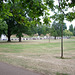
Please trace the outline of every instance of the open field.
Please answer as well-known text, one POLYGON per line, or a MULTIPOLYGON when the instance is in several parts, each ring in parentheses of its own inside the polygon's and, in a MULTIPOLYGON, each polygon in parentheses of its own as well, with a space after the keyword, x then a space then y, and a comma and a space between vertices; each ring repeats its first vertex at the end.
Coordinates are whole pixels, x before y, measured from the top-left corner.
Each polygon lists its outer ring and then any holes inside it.
POLYGON ((64 42, 64 59, 60 59, 60 50, 61 46, 60 48, 61 44, 60 46, 60 40, 51 40, 50 44, 48 40, 36 40, 24 41, 20 43, 16 41, 15 43, 14 41, 10 43, 8 42, 0 42, 0 61, 15 65, 16 66, 17 66, 33 71, 38 72, 44 75, 75 75, 75 40, 74 38, 72 39, 65 39, 64 42))

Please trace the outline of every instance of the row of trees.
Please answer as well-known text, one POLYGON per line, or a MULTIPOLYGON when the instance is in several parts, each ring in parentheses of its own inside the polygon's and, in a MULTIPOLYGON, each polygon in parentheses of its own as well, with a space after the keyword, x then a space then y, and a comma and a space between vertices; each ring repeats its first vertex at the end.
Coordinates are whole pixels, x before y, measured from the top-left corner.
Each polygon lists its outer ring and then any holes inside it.
MULTIPOLYGON (((52 25, 43 25, 41 24, 40 26, 40 24, 36 26, 32 25, 34 26, 31 26, 32 31, 31 29, 30 32, 30 34, 34 35, 34 34, 38 33, 39 37, 42 33, 45 37, 45 35, 50 33, 50 35, 55 37, 56 40, 56 36, 57 37, 61 36, 61 32, 62 30, 61 29, 62 25, 59 23, 55 21, 54 21, 52 25)), ((69 30, 67 30, 67 27, 65 23, 63 23, 63 32, 63 36, 73 36, 75 34, 74 30, 75 32, 75 27, 73 30, 73 25, 71 25, 69 26, 69 30)))
MULTIPOLYGON (((56 23, 55 20, 52 25, 52 26, 51 30, 52 28, 51 32, 52 36, 56 37, 55 38, 55 40, 57 36, 61 36, 62 29, 61 31, 62 27, 61 29, 62 25, 60 23, 56 23)), ((65 23, 63 23, 63 36, 75 36, 75 26, 74 29, 72 24, 70 25, 68 30, 67 31, 67 27, 65 23)))
MULTIPOLYGON (((61 36, 61 24, 60 23, 57 23, 54 21, 51 27, 50 25, 42 25, 42 24, 37 25, 37 26, 33 25, 33 22, 29 28, 23 25, 21 26, 18 24, 21 29, 17 28, 18 27, 17 24, 15 25, 13 24, 13 22, 10 21, 9 22, 7 22, 8 23, 8 25, 6 24, 6 21, 2 21, 2 20, 0 20, 0 34, 6 34, 8 36, 7 34, 9 34, 9 33, 6 33, 10 31, 10 35, 12 35, 12 34, 16 34, 17 37, 19 37, 21 35, 22 36, 22 33, 24 33, 33 36, 35 34, 38 33, 39 37, 42 33, 43 35, 49 34, 50 32, 51 36, 54 36, 55 37, 55 40, 57 36, 61 36), (10 23, 12 27, 9 28, 11 30, 7 31, 8 29, 7 26, 10 26, 10 23), (13 29, 14 27, 15 29, 13 29), (13 27, 13 26, 15 26, 13 27), (22 31, 21 30, 22 29, 22 31), (11 32, 11 31, 13 31, 11 32), (16 34, 17 33, 17 34, 16 34)), ((63 30, 64 30, 63 33, 64 36, 75 36, 75 27, 73 28, 73 25, 71 25, 69 26, 69 30, 67 30, 67 27, 65 23, 63 24, 63 30)), ((21 42, 21 38, 19 38, 21 42)), ((0 36, 2 36, 0 35, 0 36)))

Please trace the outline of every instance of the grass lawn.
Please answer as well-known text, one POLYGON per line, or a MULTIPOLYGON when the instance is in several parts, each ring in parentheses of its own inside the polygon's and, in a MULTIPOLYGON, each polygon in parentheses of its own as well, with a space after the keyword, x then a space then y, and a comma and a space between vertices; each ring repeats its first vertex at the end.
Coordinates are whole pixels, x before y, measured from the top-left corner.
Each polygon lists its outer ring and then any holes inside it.
POLYGON ((48 40, 36 40, 24 41, 20 43, 16 41, 17 42, 12 41, 11 43, 5 42, 0 42, 0 61, 4 62, 17 66, 30 70, 41 73, 41 74, 48 75, 75 75, 75 39, 65 39, 64 42, 64 59, 60 59, 60 52, 61 54, 60 49, 61 49, 60 40, 51 40, 50 44, 48 40))

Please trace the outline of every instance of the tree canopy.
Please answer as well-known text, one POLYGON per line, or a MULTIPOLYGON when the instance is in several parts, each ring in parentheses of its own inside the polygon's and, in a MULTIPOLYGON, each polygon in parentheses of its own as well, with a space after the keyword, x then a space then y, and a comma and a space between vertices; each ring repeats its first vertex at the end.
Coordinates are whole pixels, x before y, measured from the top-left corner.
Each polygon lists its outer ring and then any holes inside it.
POLYGON ((3 34, 6 34, 7 32, 7 28, 8 30, 6 22, 2 20, 0 20, 0 37, 2 33, 3 34))
POLYGON ((55 8, 54 13, 55 13, 52 17, 53 19, 60 20, 64 20, 65 19, 69 21, 73 21, 75 18, 75 1, 73 0, 58 0, 58 4, 54 6, 54 10, 55 8), (57 12, 56 10, 57 8, 57 12), (69 11, 70 10, 72 11, 69 11))
POLYGON ((73 36, 73 33, 72 32, 68 30, 64 30, 63 35, 66 36, 73 36))
POLYGON ((72 23, 69 27, 69 29, 73 34, 73 26, 72 23))
MULTIPOLYGON (((62 28, 61 30, 62 24, 61 23, 54 21, 51 28, 51 35, 55 37, 55 40, 57 36, 61 36, 62 28)), ((67 27, 65 23, 63 23, 63 30, 67 29, 67 27)))
MULTIPOLYGON (((47 6, 50 6, 51 10, 53 7, 53 0, 42 0, 44 1, 40 0, 4 0, 6 1, 1 0, 0 3, 0 8, 1 6, 0 11, 0 18, 4 20, 5 20, 8 26, 7 37, 8 35, 8 41, 10 41, 10 37, 12 34, 16 34, 17 36, 22 37, 22 33, 26 33, 29 34, 30 27, 31 29, 32 27, 31 28, 33 22, 33 26, 35 22, 35 25, 39 23, 40 19, 40 18, 38 17, 43 16, 43 12, 48 9, 47 6)), ((46 24, 48 23, 49 19, 45 18, 44 20, 46 24)))

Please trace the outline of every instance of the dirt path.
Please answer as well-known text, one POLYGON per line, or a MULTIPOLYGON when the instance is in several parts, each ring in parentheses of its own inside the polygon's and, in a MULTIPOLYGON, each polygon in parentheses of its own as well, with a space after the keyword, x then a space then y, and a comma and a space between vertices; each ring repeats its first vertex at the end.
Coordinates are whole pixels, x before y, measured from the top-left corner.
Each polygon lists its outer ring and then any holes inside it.
POLYGON ((35 73, 31 71, 30 71, 20 68, 14 66, 1 62, 0 63, 0 75, 42 75, 40 74, 35 73))

